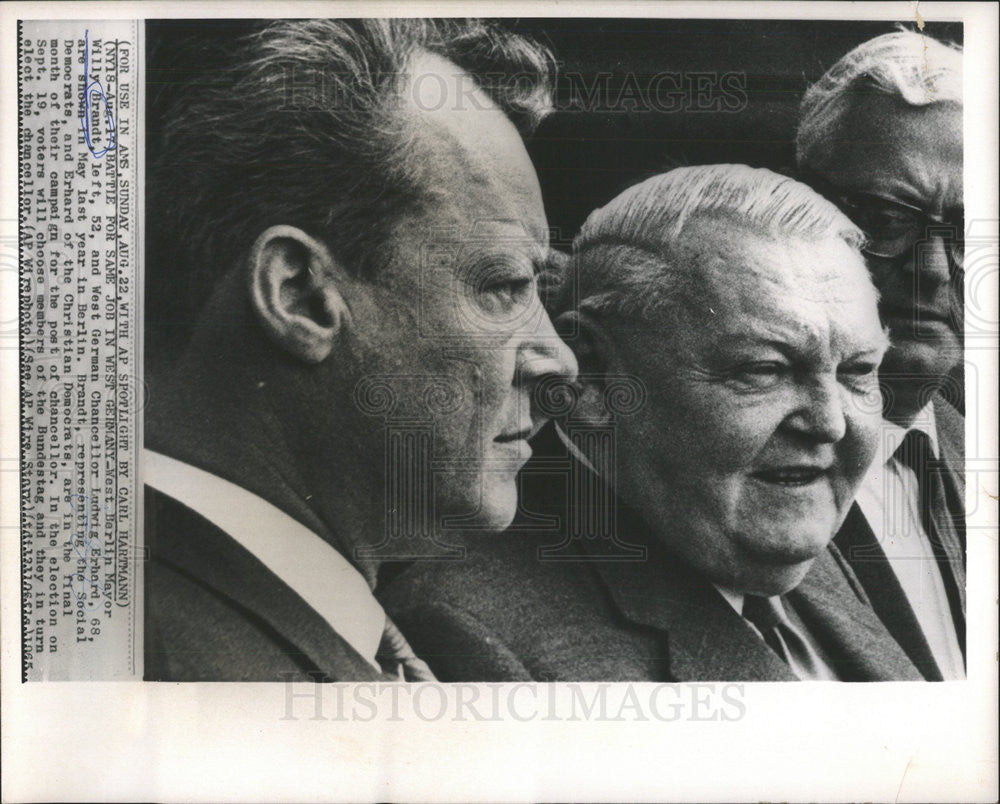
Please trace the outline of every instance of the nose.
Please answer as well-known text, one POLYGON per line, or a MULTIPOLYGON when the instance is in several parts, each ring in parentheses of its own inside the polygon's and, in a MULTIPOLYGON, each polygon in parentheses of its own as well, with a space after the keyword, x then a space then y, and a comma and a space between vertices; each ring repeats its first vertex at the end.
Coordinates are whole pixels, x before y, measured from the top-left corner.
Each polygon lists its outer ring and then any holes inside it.
POLYGON ((834 375, 816 378, 809 384, 803 384, 800 388, 796 406, 786 421, 787 426, 812 440, 824 443, 836 443, 845 437, 847 426, 846 395, 834 375))
POLYGON ((944 238, 939 235, 931 235, 926 239, 914 244, 913 251, 912 266, 918 286, 916 290, 920 290, 920 285, 924 285, 924 290, 937 288, 950 282, 952 274, 952 264, 944 238))
POLYGON ((529 389, 544 377, 557 376, 572 381, 576 379, 578 368, 574 353, 558 335, 547 313, 540 308, 537 327, 523 340, 518 353, 518 373, 524 386, 529 389))

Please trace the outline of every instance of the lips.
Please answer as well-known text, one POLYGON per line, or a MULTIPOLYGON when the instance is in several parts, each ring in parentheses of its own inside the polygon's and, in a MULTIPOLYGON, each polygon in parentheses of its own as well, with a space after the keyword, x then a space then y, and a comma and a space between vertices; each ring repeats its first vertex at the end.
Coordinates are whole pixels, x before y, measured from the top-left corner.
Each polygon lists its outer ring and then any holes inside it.
POLYGON ((767 483, 789 487, 799 487, 808 485, 827 475, 829 470, 822 467, 802 465, 791 465, 767 468, 753 473, 754 477, 767 483))
POLYGON ((522 440, 527 440, 531 433, 531 428, 527 428, 513 433, 499 435, 495 437, 494 441, 501 443, 507 443, 522 440))

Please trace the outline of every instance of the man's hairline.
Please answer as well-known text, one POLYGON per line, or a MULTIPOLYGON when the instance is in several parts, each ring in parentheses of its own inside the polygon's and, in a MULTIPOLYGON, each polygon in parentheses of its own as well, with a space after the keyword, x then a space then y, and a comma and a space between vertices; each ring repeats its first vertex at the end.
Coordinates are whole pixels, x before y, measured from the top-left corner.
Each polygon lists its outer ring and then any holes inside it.
MULTIPOLYGON (((689 227, 709 222, 713 218, 723 218, 732 224, 740 237, 768 244, 796 243, 800 245, 815 246, 826 243, 841 243, 857 254, 860 265, 866 267, 863 253, 843 236, 832 229, 822 234, 814 234, 802 232, 782 232, 777 226, 765 227, 743 220, 734 212, 723 209, 697 210, 684 223, 674 238, 680 238, 689 227)), ((572 258, 574 262, 590 250, 600 248, 621 248, 634 250, 654 259, 664 270, 674 270, 685 275, 679 284, 683 287, 688 287, 691 272, 696 268, 692 265, 703 252, 688 250, 685 259, 669 260, 663 253, 663 244, 606 237, 601 237, 585 244, 572 258)), ((552 311, 554 315, 560 315, 573 310, 558 308, 552 311)), ((626 291, 613 287, 607 292, 619 295, 626 291)), ((673 294, 665 294, 672 303, 677 300, 673 294)), ((578 310, 587 299, 582 299, 577 305, 578 310)), ((674 254, 684 254, 685 250, 679 250, 674 254)))
MULTIPOLYGON (((843 112, 838 115, 834 125, 823 130, 822 134, 814 140, 806 158, 796 159, 799 168, 828 169, 841 142, 839 138, 854 116, 860 113, 861 108, 864 104, 877 102, 895 104, 895 111, 917 114, 949 106, 964 114, 964 100, 949 98, 944 98, 926 103, 913 103, 901 94, 879 91, 851 98, 846 105, 843 112)), ((801 121, 796 130, 796 141, 801 129, 801 121)))
MULTIPOLYGON (((476 103, 485 101, 487 108, 473 110, 495 113, 524 147, 524 138, 510 114, 488 94, 476 76, 444 55, 417 43, 407 55, 403 73, 407 80, 396 87, 396 105, 392 113, 399 116, 399 122, 413 127, 407 143, 411 156, 430 147, 428 139, 436 134, 448 136, 457 143, 453 130, 435 121, 430 112, 419 107, 412 91, 413 82, 417 75, 413 65, 422 59, 437 60, 453 67, 455 79, 466 78, 475 86, 474 93, 478 95, 476 103)), ((377 284, 386 277, 386 269, 393 261, 397 253, 396 243, 399 238, 399 228, 405 224, 408 216, 418 212, 422 203, 439 204, 452 195, 438 190, 423 176, 415 187, 416 193, 384 220, 380 227, 384 235, 382 254, 377 260, 371 260, 371 253, 364 254, 369 270, 353 274, 364 283, 377 284)), ((468 94, 459 94, 453 101, 468 97, 468 94)), ((547 246, 548 229, 543 233, 547 246)), ((324 232, 323 242, 330 247, 324 232)), ((465 233, 451 233, 460 237, 465 233)))

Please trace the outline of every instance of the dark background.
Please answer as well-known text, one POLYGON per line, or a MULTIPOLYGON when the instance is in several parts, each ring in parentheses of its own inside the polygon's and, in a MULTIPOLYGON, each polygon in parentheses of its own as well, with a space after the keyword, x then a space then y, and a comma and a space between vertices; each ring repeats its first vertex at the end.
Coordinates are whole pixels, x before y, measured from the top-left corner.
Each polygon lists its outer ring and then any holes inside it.
MULTIPOLYGON (((571 238, 591 210, 604 204, 628 186, 677 165, 734 162, 775 169, 790 168, 794 160, 793 143, 798 107, 805 90, 845 53, 866 40, 897 29, 897 23, 873 22, 740 20, 557 19, 512 21, 511 26, 550 45, 560 65, 557 112, 544 122, 528 146, 540 178, 550 224, 557 229, 560 242, 571 238), (689 92, 686 109, 659 111, 650 103, 645 110, 621 95, 622 88, 649 87, 654 76, 663 72, 679 73, 687 79, 681 85, 713 84, 712 74, 735 73, 744 77, 746 106, 738 111, 725 110, 725 98, 716 97, 718 110, 712 110, 712 97, 689 92), (590 109, 580 108, 579 80, 567 74, 584 74, 583 84, 592 87, 599 72, 611 73, 607 90, 590 109)), ((962 23, 927 24, 925 34, 962 44, 962 23)), ((660 97, 661 108, 672 101, 660 97)))

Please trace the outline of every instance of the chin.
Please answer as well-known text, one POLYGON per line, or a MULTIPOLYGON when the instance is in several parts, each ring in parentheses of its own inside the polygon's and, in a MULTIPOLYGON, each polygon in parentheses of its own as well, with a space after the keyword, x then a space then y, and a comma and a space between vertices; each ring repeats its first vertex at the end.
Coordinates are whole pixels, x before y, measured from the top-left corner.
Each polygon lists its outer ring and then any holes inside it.
POLYGON ((752 578, 746 579, 743 584, 744 592, 765 596, 782 595, 794 590, 802 581, 812 565, 814 558, 791 565, 769 566, 759 567, 752 578))
POLYGON ((437 517, 439 521, 453 519, 453 528, 485 534, 493 533, 498 534, 510 526, 517 512, 517 485, 513 477, 505 482, 493 477, 486 476, 475 488, 464 488, 460 494, 446 495, 451 500, 462 500, 461 504, 454 503, 443 506, 437 517))
POLYGON ((888 352, 880 368, 884 381, 891 386, 898 384, 907 387, 923 384, 936 384, 945 379, 959 361, 961 346, 957 338, 951 337, 945 342, 902 340, 888 352))
POLYGON ((759 532, 755 535, 744 534, 742 540, 745 552, 758 561, 771 563, 777 566, 791 566, 814 559, 826 549, 836 532, 836 517, 830 518, 824 514, 822 523, 818 523, 814 520, 804 523, 800 521, 793 524, 783 523, 767 532, 759 532))
POLYGON ((508 528, 514 520, 517 510, 517 490, 516 483, 512 480, 502 485, 498 484, 496 488, 488 487, 483 496, 481 530, 499 533, 508 528))

